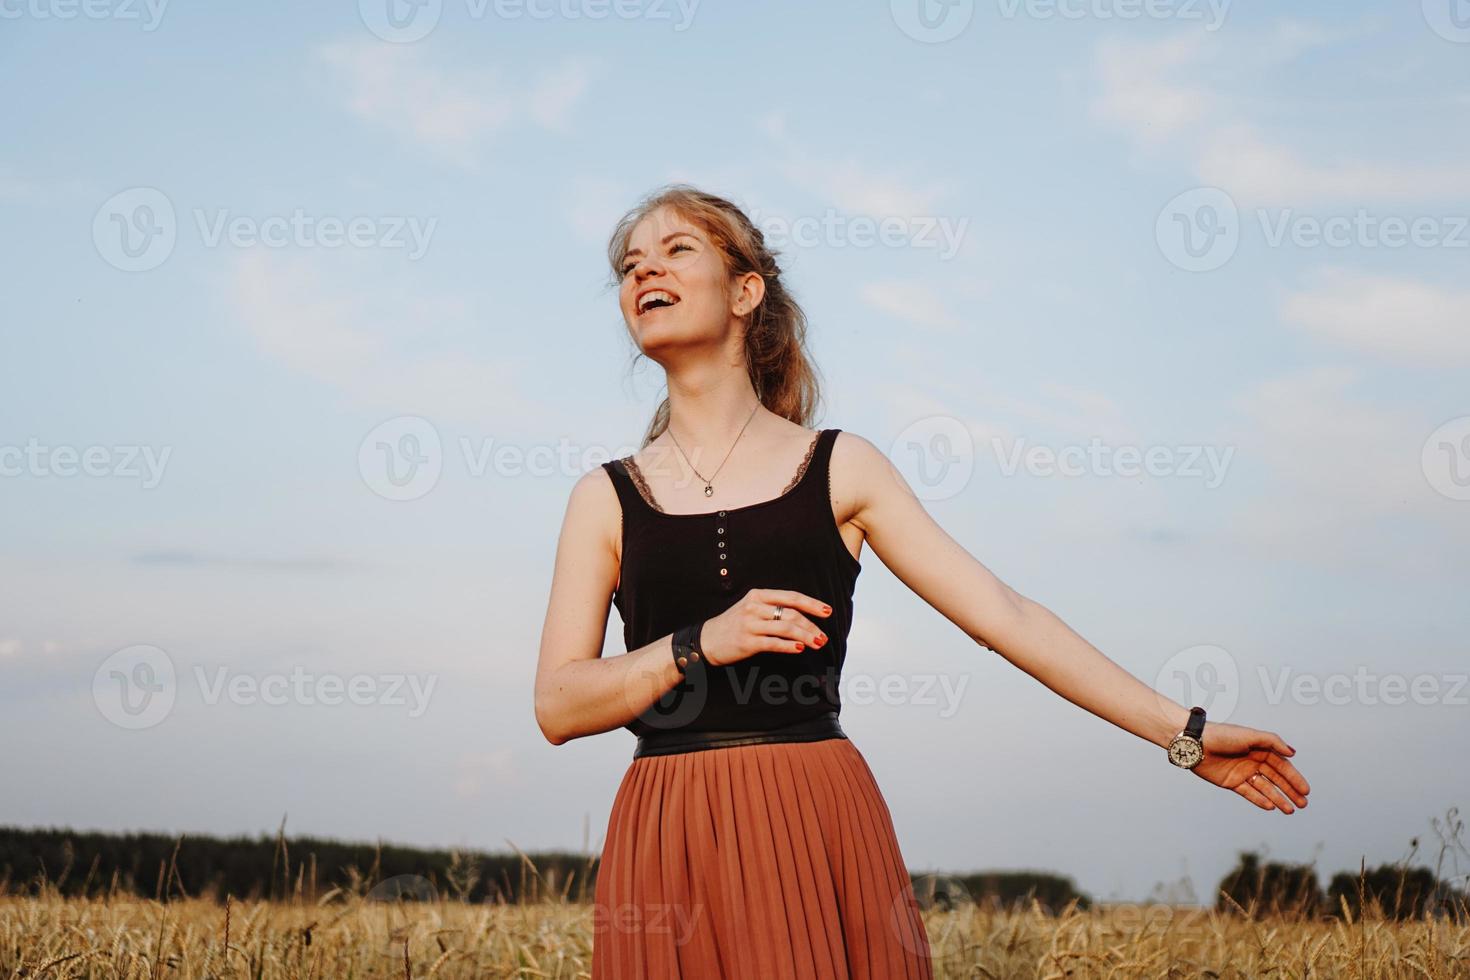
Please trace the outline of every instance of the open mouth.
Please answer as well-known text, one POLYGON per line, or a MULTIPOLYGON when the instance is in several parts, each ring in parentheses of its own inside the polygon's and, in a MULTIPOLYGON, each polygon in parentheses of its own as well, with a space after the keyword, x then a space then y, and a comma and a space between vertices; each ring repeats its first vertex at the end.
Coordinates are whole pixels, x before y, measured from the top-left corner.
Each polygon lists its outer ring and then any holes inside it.
POLYGON ((664 290, 652 290, 639 297, 637 305, 637 312, 640 317, 654 310, 673 306, 680 302, 678 297, 664 290))

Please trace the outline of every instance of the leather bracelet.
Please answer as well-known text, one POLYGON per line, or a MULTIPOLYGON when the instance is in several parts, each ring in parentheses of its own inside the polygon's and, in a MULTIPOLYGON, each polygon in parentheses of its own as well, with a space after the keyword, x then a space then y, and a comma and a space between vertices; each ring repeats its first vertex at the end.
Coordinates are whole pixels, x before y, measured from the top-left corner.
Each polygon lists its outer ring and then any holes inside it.
POLYGON ((702 620, 694 624, 683 627, 673 634, 672 643, 673 657, 680 674, 687 674, 687 669, 690 664, 696 664, 703 661, 703 653, 700 644, 700 635, 704 621, 702 620))

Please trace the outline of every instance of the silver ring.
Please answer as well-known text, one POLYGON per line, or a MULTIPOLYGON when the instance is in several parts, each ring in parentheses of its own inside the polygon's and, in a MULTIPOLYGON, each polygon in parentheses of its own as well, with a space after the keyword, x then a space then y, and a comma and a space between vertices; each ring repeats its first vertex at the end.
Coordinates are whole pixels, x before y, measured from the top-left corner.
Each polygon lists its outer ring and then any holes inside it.
POLYGON ((784 611, 783 607, 776 606, 771 618, 773 620, 780 620, 782 616, 782 612, 784 611))

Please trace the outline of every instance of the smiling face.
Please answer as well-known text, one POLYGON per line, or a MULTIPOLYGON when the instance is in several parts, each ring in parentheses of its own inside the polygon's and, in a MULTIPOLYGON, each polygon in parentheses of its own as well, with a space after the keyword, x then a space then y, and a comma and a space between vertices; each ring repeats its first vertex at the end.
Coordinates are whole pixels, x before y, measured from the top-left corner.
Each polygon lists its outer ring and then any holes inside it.
POLYGON ((646 352, 674 340, 722 339, 734 324, 758 302, 762 287, 758 276, 730 277, 720 248, 700 226, 668 207, 660 207, 641 220, 631 231, 620 267, 620 307, 626 323, 639 347, 646 352))

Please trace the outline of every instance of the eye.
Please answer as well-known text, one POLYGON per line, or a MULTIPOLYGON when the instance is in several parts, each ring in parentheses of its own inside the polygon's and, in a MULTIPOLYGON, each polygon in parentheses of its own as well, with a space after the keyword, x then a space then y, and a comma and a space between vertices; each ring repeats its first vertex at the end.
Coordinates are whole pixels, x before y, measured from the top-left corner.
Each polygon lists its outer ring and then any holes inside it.
MULTIPOLYGON (((670 255, 681 249, 693 251, 693 246, 687 242, 675 242, 669 249, 670 255)), ((637 264, 637 260, 629 260, 622 265, 620 271, 621 276, 626 277, 637 264)))

